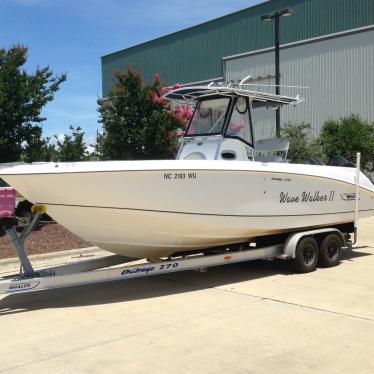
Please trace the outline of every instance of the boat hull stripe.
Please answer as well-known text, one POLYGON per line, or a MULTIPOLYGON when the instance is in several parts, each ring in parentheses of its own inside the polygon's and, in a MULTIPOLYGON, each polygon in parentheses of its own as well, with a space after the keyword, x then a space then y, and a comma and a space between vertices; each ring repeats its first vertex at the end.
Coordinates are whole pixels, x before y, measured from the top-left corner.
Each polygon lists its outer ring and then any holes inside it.
MULTIPOLYGON (((210 213, 190 212, 172 211, 162 210, 146 209, 134 208, 120 207, 100 206, 78 205, 72 204, 68 204, 46 203, 39 202, 35 204, 49 206, 53 206, 72 207, 79 208, 102 209, 123 210, 134 211, 153 212, 160 213, 177 214, 194 215, 209 216, 232 217, 290 217, 301 216, 299 217, 308 216, 318 216, 331 215, 355 213, 352 211, 336 212, 316 213, 303 214, 273 215, 242 215, 226 214, 210 213)), ((365 210, 359 210, 359 212, 368 212, 374 209, 367 209, 365 210)))

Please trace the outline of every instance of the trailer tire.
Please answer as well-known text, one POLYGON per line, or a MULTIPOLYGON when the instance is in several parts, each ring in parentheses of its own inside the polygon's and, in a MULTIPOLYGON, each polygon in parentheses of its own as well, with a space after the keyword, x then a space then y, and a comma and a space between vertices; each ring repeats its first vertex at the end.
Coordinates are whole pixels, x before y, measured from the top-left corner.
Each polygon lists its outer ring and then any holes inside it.
POLYGON ((326 236, 323 240, 320 247, 319 252, 319 265, 323 267, 332 267, 337 265, 340 263, 342 247, 343 245, 341 238, 337 234, 333 233, 326 236))
POLYGON ((293 265, 296 271, 302 273, 306 273, 314 271, 316 269, 319 255, 318 244, 315 238, 311 237, 303 237, 299 242, 296 249, 295 258, 291 261, 293 261, 293 265))

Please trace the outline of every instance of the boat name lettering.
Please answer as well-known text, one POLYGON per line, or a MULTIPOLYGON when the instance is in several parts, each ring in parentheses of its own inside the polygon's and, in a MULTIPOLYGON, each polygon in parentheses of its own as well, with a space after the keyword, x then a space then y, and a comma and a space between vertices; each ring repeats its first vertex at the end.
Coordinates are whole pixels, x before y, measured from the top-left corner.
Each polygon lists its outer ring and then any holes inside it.
POLYGON ((163 179, 166 180, 175 180, 192 179, 196 179, 197 177, 197 173, 189 172, 187 173, 164 173, 164 175, 163 179))
POLYGON ((288 193, 281 192, 280 195, 280 203, 297 203, 302 202, 300 203, 317 202, 329 202, 334 201, 334 199, 335 191, 330 191, 329 193, 325 194, 321 194, 319 190, 313 192, 309 192, 303 191, 301 195, 292 196, 287 192, 288 193))
POLYGON ((15 283, 10 285, 8 289, 8 292, 13 292, 22 291, 26 289, 33 289, 37 287, 40 283, 39 281, 24 281, 26 282, 15 283))
POLYGON ((121 272, 121 275, 126 275, 140 273, 144 273, 149 274, 147 273, 152 272, 156 269, 155 268, 154 266, 150 267, 141 267, 130 269, 126 269, 121 272))

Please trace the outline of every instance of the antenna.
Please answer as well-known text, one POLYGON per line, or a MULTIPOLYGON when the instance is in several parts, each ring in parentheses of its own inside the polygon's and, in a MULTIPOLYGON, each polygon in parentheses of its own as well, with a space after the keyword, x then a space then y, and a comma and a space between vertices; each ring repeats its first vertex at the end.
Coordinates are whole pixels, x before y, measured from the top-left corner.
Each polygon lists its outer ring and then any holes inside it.
POLYGON ((247 76, 240 81, 239 85, 241 85, 245 83, 245 82, 251 78, 251 75, 249 75, 247 76))

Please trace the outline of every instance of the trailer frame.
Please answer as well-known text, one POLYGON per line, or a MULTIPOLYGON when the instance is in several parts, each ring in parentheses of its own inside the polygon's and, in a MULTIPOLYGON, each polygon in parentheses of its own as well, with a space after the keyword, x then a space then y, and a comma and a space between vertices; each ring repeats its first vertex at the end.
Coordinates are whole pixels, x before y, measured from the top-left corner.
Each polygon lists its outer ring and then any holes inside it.
POLYGON ((188 270, 205 270, 210 267, 262 259, 296 259, 296 253, 301 239, 307 237, 325 236, 332 233, 336 234, 341 238, 343 247, 349 246, 350 242, 346 240, 346 235, 336 228, 321 228, 290 233, 285 242, 259 248, 251 247, 250 243, 232 248, 227 247, 203 249, 200 253, 187 254, 172 258, 148 259, 144 262, 128 265, 124 264, 140 260, 137 259, 113 255, 38 270, 34 269, 24 249, 24 243, 27 237, 36 227, 40 214, 44 211, 44 207, 35 206, 33 219, 29 225, 23 228, 22 232, 18 233, 15 225, 5 228, 20 262, 20 271, 18 275, 0 279, 0 294, 12 294, 91 284, 165 274, 188 270))

